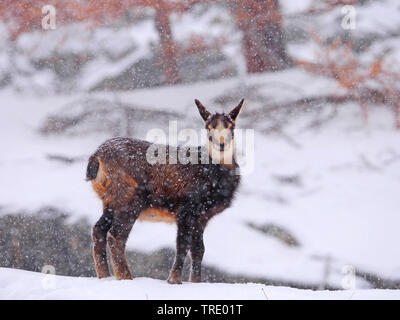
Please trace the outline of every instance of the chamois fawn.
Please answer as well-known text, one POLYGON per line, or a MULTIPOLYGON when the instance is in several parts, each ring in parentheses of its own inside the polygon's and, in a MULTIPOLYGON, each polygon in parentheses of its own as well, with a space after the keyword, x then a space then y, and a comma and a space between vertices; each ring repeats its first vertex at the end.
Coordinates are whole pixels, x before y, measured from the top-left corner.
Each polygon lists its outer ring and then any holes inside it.
MULTIPOLYGON (((154 221, 176 222, 177 226, 176 251, 175 260, 167 281, 172 284, 182 284, 182 270, 185 258, 190 249, 192 261, 190 281, 201 282, 201 265, 204 252, 203 233, 208 221, 214 216, 230 206, 239 182, 238 166, 234 158, 234 134, 235 122, 242 107, 244 98, 229 114, 211 114, 197 99, 195 102, 205 125, 208 135, 207 148, 198 147, 197 151, 200 158, 206 156, 206 163, 172 163, 168 160, 164 163, 148 163, 146 156, 148 148, 154 145, 146 141, 128 138, 114 138, 104 142, 89 159, 86 177, 103 203, 103 213, 93 229, 93 253, 97 277, 102 278, 110 276, 107 260, 106 246, 107 242, 110 250, 112 268, 116 279, 132 279, 125 255, 125 245, 136 218, 154 221)), ((166 150, 167 157, 170 152, 169 146, 166 150)))

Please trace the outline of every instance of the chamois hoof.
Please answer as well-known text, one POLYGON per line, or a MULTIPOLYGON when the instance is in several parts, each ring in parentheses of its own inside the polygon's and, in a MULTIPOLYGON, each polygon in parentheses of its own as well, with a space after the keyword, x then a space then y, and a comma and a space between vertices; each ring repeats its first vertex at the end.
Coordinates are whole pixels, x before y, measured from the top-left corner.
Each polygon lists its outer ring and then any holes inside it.
POLYGON ((133 279, 132 275, 115 275, 116 280, 133 280, 133 279))
POLYGON ((111 277, 110 272, 109 274, 108 266, 103 264, 96 264, 95 267, 98 280, 99 279, 101 279, 111 277))
POLYGON ((177 285, 181 285, 182 283, 182 281, 177 280, 173 279, 169 279, 166 281, 170 284, 177 285))
POLYGON ((168 283, 171 284, 182 284, 182 282, 180 278, 175 275, 170 275, 167 280, 168 283))
POLYGON ((201 283, 202 282, 201 279, 202 278, 194 277, 191 276, 189 281, 193 283, 201 283))

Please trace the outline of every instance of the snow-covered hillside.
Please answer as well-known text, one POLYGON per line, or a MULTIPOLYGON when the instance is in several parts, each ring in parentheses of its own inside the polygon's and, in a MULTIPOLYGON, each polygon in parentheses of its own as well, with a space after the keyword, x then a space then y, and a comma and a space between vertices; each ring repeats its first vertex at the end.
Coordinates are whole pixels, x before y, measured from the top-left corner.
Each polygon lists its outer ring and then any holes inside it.
POLYGON ((125 299, 156 300, 190 300, 194 299, 217 300, 252 300, 331 299, 349 300, 370 299, 400 299, 400 291, 394 290, 354 290, 332 291, 318 291, 304 290, 282 287, 275 287, 252 283, 244 284, 216 284, 203 283, 199 284, 187 283, 180 285, 170 285, 164 281, 145 278, 137 278, 133 280, 118 281, 113 278, 103 279, 56 276, 12 269, 0 268, 0 299, 125 299))
MULTIPOLYGON (((394 280, 399 278, 400 262, 399 233, 400 133, 394 129, 390 111, 383 108, 370 108, 370 121, 367 127, 362 126, 359 115, 359 106, 349 103, 340 108, 337 115, 322 127, 309 125, 313 112, 296 114, 296 120, 286 126, 283 134, 263 134, 263 125, 268 119, 251 120, 251 115, 259 110, 259 102, 249 97, 237 124, 255 129, 255 164, 253 173, 243 176, 242 185, 232 207, 212 220, 205 233, 206 252, 203 263, 233 274, 307 284, 318 286, 323 283, 340 288, 348 266, 354 267, 358 275, 368 273, 394 280), (280 227, 296 239, 298 246, 290 246, 278 236, 264 231, 271 225, 280 227)), ((2 179, 0 197, 1 214, 24 211, 32 213, 44 206, 53 206, 69 213, 71 222, 84 217, 93 225, 101 214, 101 204, 84 178, 87 157, 110 135, 98 133, 73 136, 43 136, 37 131, 48 115, 59 111, 66 105, 79 99, 98 97, 141 105, 151 110, 174 111, 194 121, 193 128, 200 129, 202 125, 192 98, 199 98, 213 111, 218 107, 212 102, 218 96, 244 86, 243 79, 230 79, 189 85, 138 90, 130 93, 108 93, 39 97, 20 95, 5 91, 0 93, 2 116, 0 120, 1 140, 0 175, 2 179), (71 163, 51 160, 48 155, 60 155, 77 159, 71 163)), ((259 88, 269 100, 283 102, 337 90, 331 82, 294 69, 276 74, 268 74, 249 77, 244 84, 259 88)), ((131 249, 149 253, 164 247, 174 248, 176 229, 174 225, 137 222, 134 227, 127 245, 131 249)), ((371 286, 363 279, 357 277, 356 288, 371 286)), ((144 138, 147 132, 140 132, 137 137, 144 138)))
MULTIPOLYGON (((11 51, 7 36, 7 27, 0 20, 0 87, 5 86, 19 90, 38 93, 86 91, 100 89, 120 88, 138 88, 162 84, 157 51, 158 33, 150 15, 127 25, 123 24, 116 28, 114 24, 96 28, 90 27, 90 23, 77 23, 70 25, 57 25, 57 32, 34 32, 22 34, 15 43, 15 52, 11 51)), ((241 51, 241 34, 237 30, 228 8, 222 4, 204 6, 200 5, 185 14, 175 14, 171 16, 172 33, 181 48, 190 48, 192 39, 201 39, 202 43, 211 49, 200 57, 183 55, 181 65, 183 81, 188 82, 223 77, 227 70, 232 75, 243 73, 247 68, 241 51)), ((309 10, 320 2, 311 0, 295 1, 280 1, 287 41, 287 47, 291 57, 306 59, 315 57, 314 42, 305 39, 304 34, 311 30, 317 31, 322 37, 335 38, 343 32, 340 22, 344 16, 340 5, 320 15, 310 15, 309 10)), ((396 61, 399 51, 397 32, 399 28, 399 3, 395 0, 382 0, 378 1, 362 1, 362 5, 355 5, 357 12, 357 28, 351 37, 363 44, 359 51, 364 51, 364 45, 371 46, 366 55, 385 55, 389 61, 396 61)))

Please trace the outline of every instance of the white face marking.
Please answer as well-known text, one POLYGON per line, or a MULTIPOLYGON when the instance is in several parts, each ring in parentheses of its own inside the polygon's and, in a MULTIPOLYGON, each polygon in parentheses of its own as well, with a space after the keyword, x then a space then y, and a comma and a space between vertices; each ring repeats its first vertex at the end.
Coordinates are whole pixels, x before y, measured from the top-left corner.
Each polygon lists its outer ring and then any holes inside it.
POLYGON ((230 146, 225 146, 224 151, 221 151, 220 149, 210 142, 208 146, 208 151, 212 159, 212 163, 215 164, 224 164, 229 165, 233 164, 234 146, 232 142, 228 145, 230 146))
POLYGON ((209 126, 210 135, 212 139, 208 141, 208 150, 214 164, 224 164, 229 165, 233 163, 233 154, 234 146, 232 134, 231 129, 231 125, 228 125, 229 128, 226 128, 221 120, 218 120, 217 127, 213 128, 209 126))
POLYGON ((217 145, 220 144, 225 144, 229 145, 231 142, 232 138, 231 125, 228 125, 228 128, 226 128, 221 120, 219 120, 216 127, 214 128, 209 127, 210 134, 212 139, 212 142, 217 145))

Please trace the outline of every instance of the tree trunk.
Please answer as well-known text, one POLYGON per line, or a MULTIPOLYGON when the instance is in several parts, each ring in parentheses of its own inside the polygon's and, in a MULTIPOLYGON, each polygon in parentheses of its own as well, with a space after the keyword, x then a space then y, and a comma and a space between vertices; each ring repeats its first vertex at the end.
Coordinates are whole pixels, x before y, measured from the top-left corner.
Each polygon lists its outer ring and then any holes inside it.
POLYGON ((155 17, 155 26, 158 32, 160 39, 161 53, 161 61, 164 73, 164 78, 165 83, 169 84, 173 84, 178 83, 180 79, 178 70, 176 52, 175 44, 173 40, 171 28, 169 18, 169 13, 164 1, 159 1, 157 7, 155 7, 156 12, 155 17))
POLYGON ((395 125, 396 129, 400 129, 400 102, 399 104, 400 97, 400 93, 399 91, 395 91, 395 92, 393 95, 393 104, 395 121, 395 125))
POLYGON ((247 64, 248 73, 253 73, 269 71, 275 71, 284 69, 290 66, 291 62, 287 55, 285 45, 284 36, 282 28, 282 17, 280 13, 279 4, 278 0, 247 0, 243 1, 237 1, 234 8, 235 19, 238 27, 243 33, 243 48, 247 64))
POLYGON ((396 129, 400 129, 400 105, 398 101, 396 101, 395 104, 394 108, 395 112, 395 125, 396 129))

